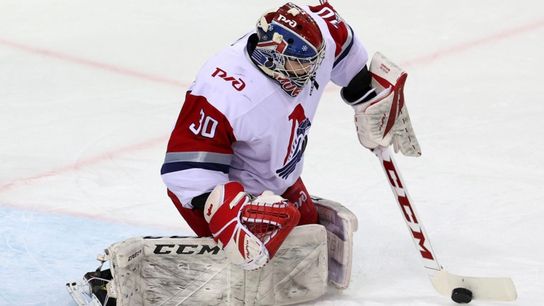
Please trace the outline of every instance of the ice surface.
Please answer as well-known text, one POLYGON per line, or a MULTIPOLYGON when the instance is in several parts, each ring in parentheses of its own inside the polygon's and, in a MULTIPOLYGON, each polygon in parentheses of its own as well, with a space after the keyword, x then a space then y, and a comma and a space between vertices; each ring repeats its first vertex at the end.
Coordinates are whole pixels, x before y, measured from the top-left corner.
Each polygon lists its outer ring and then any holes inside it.
MULTIPOLYGON (((32 0, 1 0, 0 5, 0 219, 0 305, 72 305, 63 284, 80 278, 84 272, 96 268, 95 256, 114 241, 136 235, 189 235, 190 231, 166 196, 159 174, 167 138, 178 112, 187 86, 205 59, 252 27, 262 12, 283 3, 279 1, 143 0, 92 1, 32 0)), ((380 51, 409 70, 405 96, 424 155, 416 160, 397 156, 399 167, 441 263, 452 273, 481 276, 512 276, 518 288, 519 298, 513 305, 544 305, 544 190, 544 159, 543 105, 544 3, 534 0, 510 1, 336 1, 332 2, 365 43, 370 53, 380 51)), ((376 158, 359 146, 353 127, 351 109, 340 101, 335 87, 328 87, 312 126, 303 177, 311 193, 339 201, 359 215, 352 286, 341 293, 330 292, 314 305, 449 305, 453 303, 435 293, 425 275, 376 158)), ((508 304, 474 301, 474 305, 504 305, 508 304)))

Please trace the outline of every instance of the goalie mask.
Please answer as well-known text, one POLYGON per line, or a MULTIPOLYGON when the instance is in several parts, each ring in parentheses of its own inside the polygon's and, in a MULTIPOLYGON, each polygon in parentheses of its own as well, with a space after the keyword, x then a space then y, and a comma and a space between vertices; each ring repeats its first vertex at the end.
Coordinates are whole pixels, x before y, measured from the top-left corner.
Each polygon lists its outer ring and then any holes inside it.
POLYGON ((257 31, 258 41, 251 57, 261 70, 280 84, 283 90, 293 97, 298 95, 309 81, 314 79, 316 72, 324 58, 325 45, 321 31, 316 23, 304 10, 292 3, 287 3, 275 11, 263 15, 257 23, 257 31))

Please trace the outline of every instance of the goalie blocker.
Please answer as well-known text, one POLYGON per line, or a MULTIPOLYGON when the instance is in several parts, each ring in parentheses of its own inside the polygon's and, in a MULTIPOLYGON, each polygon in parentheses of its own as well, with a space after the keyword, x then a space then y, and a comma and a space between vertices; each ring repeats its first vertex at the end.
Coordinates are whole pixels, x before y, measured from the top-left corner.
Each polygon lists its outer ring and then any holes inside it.
POLYGON ((78 305, 94 306, 131 305, 287 305, 313 300, 324 294, 328 283, 340 289, 348 288, 351 273, 352 251, 352 235, 357 229, 357 220, 354 214, 337 202, 318 198, 312 198, 318 210, 320 224, 303 225, 294 228, 269 263, 262 268, 254 271, 246 271, 235 265, 228 263, 224 253, 212 238, 172 237, 136 237, 111 245, 99 259, 103 263, 96 271, 85 274, 82 282, 67 283, 67 289, 78 305), (109 269, 103 268, 105 262, 109 263, 109 269))
POLYGON ((392 143, 395 153, 400 152, 405 155, 417 157, 421 155, 421 150, 411 123, 404 97, 404 87, 408 74, 401 68, 387 58, 382 54, 378 52, 373 57, 370 64, 370 71, 362 70, 354 80, 358 82, 359 87, 363 89, 371 88, 366 92, 360 92, 350 93, 354 88, 342 88, 341 93, 344 101, 353 107, 355 112, 354 119, 358 137, 361 144, 368 149, 374 149, 378 147, 389 147, 392 143), (366 83, 370 82, 370 88, 366 83))

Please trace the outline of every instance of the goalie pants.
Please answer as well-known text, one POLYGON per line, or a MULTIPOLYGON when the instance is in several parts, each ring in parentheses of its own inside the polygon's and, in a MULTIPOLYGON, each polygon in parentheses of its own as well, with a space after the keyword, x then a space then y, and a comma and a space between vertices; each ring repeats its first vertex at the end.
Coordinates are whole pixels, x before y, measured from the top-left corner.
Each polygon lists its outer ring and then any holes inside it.
MULTIPOLYGON (((309 224, 314 224, 318 223, 318 217, 317 210, 301 178, 299 178, 293 185, 288 188, 282 196, 284 198, 295 204, 300 211, 301 217, 298 225, 309 224)), ((178 199, 172 192, 168 191, 168 195, 182 216, 198 237, 208 237, 212 236, 210 229, 203 215, 203 210, 185 208, 178 199)))

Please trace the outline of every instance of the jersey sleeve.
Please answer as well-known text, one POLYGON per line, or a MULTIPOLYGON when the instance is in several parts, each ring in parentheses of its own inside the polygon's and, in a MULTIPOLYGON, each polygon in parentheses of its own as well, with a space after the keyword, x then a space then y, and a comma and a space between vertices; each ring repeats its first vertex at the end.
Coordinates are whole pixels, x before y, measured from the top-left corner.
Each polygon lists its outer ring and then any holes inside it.
POLYGON ((164 163, 161 169, 161 176, 169 191, 177 197, 184 207, 193 208, 190 202, 193 197, 210 191, 217 185, 227 182, 233 152, 232 145, 236 140, 232 127, 226 116, 208 102, 205 97, 193 95, 188 92, 183 106, 169 140, 164 163))
POLYGON ((346 87, 353 78, 366 64, 368 60, 368 53, 363 45, 347 22, 343 19, 339 15, 329 2, 325 2, 317 6, 311 6, 310 10, 324 20, 330 35, 334 41, 335 52, 334 54, 335 58, 331 75, 331 79, 337 86, 346 87))

